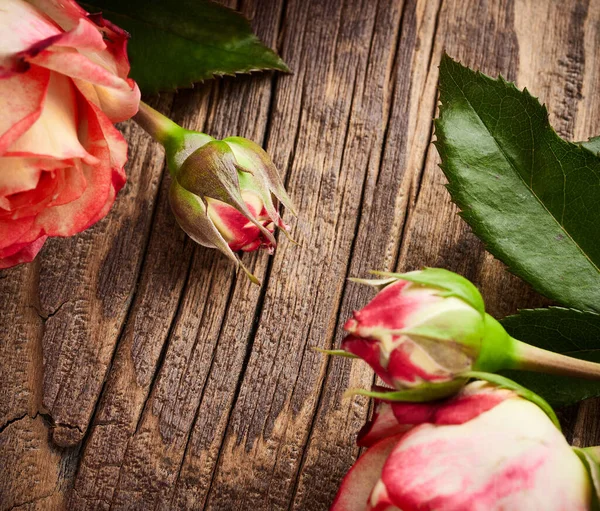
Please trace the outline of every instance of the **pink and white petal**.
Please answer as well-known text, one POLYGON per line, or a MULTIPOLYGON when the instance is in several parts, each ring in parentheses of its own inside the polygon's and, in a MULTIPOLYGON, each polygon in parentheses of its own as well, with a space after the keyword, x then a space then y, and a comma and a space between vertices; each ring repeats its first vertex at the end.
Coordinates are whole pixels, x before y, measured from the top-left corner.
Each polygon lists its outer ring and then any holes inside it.
POLYGON ((37 121, 41 114, 50 79, 50 72, 46 69, 33 65, 26 73, 16 73, 4 78, 0 78, 0 95, 3 105, 3 110, 0 119, 0 155, 4 154, 10 146, 17 140, 37 121))
POLYGON ((24 0, 3 0, 0 6, 0 13, 2 17, 2 30, 0 34, 0 66, 7 66, 7 62, 16 54, 42 41, 61 33, 60 28, 50 19, 24 0))
POLYGON ((383 439, 365 452, 354 464, 342 481, 339 490, 329 511, 367 511, 369 508, 369 498, 372 491, 381 475, 382 469, 388 456, 396 446, 402 435, 398 435, 383 439))
POLYGON ((108 211, 114 200, 117 190, 123 182, 119 169, 115 169, 111 164, 110 148, 104 137, 104 133, 91 105, 87 105, 87 111, 83 113, 82 130, 82 141, 90 153, 95 156, 100 163, 94 166, 82 163, 82 171, 87 183, 85 191, 78 199, 67 204, 49 208, 40 213, 36 222, 49 236, 69 236, 87 228, 104 216, 108 211))
POLYGON ((79 198, 85 191, 87 184, 80 167, 80 161, 74 165, 52 171, 43 171, 38 185, 35 189, 4 198, 10 203, 11 218, 18 218, 37 215, 45 209, 70 203, 79 198))
MULTIPOLYGON (((515 393, 511 390, 498 388, 477 380, 467 385, 456 395, 447 399, 421 403, 375 401, 375 408, 371 419, 360 432, 356 442, 360 446, 368 447, 383 437, 408 431, 414 427, 425 423, 440 425, 458 425, 469 421, 488 411, 508 399, 516 397, 515 393)), ((383 391, 387 389, 377 388, 383 391)))
POLYGON ((85 11, 73 0, 28 0, 55 21, 63 30, 69 31, 76 27, 81 19, 85 18, 94 24, 97 30, 101 31, 106 35, 105 42, 108 52, 114 61, 114 64, 106 65, 107 69, 116 69, 117 74, 123 77, 127 76, 129 72, 129 66, 126 49, 126 44, 129 37, 128 33, 108 20, 106 20, 99 14, 90 14, 85 11))
POLYGON ((357 334, 364 337, 373 337, 378 331, 399 330, 408 326, 420 312, 425 311, 431 305, 441 300, 433 290, 422 288, 406 281, 399 280, 387 286, 382 290, 362 309, 353 313, 353 319, 349 320, 344 327, 348 332, 357 334))
POLYGON ((62 160, 76 158, 81 158, 89 164, 97 164, 97 159, 87 152, 79 141, 77 120, 79 116, 76 93, 70 78, 53 72, 50 77, 48 89, 41 115, 33 125, 16 141, 10 146, 5 154, 9 156, 35 156, 62 160))
POLYGON ((128 119, 137 112, 139 104, 140 94, 137 84, 114 74, 102 66, 91 61, 88 57, 74 50, 63 48, 57 51, 44 51, 30 60, 31 63, 62 73, 71 77, 80 91, 88 100, 101 108, 112 122, 119 122, 128 119))
POLYGON ((488 411, 508 399, 517 397, 513 391, 496 387, 481 381, 475 381, 462 388, 458 394, 448 399, 423 403, 394 402, 390 403, 393 414, 399 424, 418 425, 428 423, 439 425, 458 425, 469 421, 488 411))
POLYGON ((82 170, 82 163, 76 160, 73 165, 56 171, 57 189, 49 205, 52 207, 70 203, 79 198, 85 191, 87 184, 85 177, 82 170))
POLYGON ((94 166, 83 164, 83 174, 87 183, 84 193, 76 200, 69 203, 44 209, 37 217, 36 222, 44 232, 51 236, 70 236, 86 229, 98 219, 99 213, 104 207, 110 196, 112 185, 111 176, 112 172, 110 168, 104 165, 94 166))
POLYGON ((47 236, 42 235, 32 242, 29 243, 13 245, 10 249, 0 250, 0 269, 8 268, 19 264, 31 262, 42 248, 47 238, 47 236))
POLYGON ((36 7, 43 12, 63 29, 64 31, 68 31, 74 28, 77 24, 80 18, 85 17, 88 13, 80 7, 74 0, 27 0, 28 2, 36 7))
POLYGON ((442 367, 423 349, 409 338, 402 336, 403 341, 393 349, 390 354, 386 372, 394 383, 396 387, 408 387, 418 385, 424 382, 437 382, 448 381, 454 378, 454 374, 442 367))
POLYGON ((232 206, 216 199, 207 198, 208 208, 208 214, 213 223, 227 242, 233 251, 238 251, 244 246, 258 239, 260 235, 260 229, 254 224, 242 213, 232 206))
MULTIPOLYGON (((110 157, 110 163, 113 168, 121 177, 122 182, 121 186, 125 183, 126 177, 124 170, 124 166, 127 161, 127 143, 118 129, 117 130, 111 121, 99 107, 82 97, 80 103, 86 104, 80 108, 86 108, 88 117, 93 115, 103 135, 103 139, 108 146, 110 157)), ((82 133, 81 137, 84 145, 87 149, 90 143, 86 135, 82 133)), ((93 144, 88 150, 92 151, 93 144)))
POLYGON ((102 33, 98 29, 98 28, 93 22, 86 18, 80 18, 75 26, 69 31, 65 32, 53 42, 53 47, 62 47, 75 49, 85 54, 87 52, 101 52, 106 50, 106 45, 103 39, 102 33))
POLYGON ((384 438, 397 435, 409 431, 413 425, 406 423, 400 423, 397 419, 392 408, 393 404, 379 400, 375 400, 375 408, 371 419, 359 432, 357 438, 357 445, 364 447, 370 447, 384 438))
MULTIPOLYGON (((451 399, 440 402, 431 421, 439 425, 455 425, 465 423, 492 409, 508 399, 517 397, 515 393, 508 389, 502 389, 485 383, 480 381, 476 381, 469 384, 462 389, 460 393, 451 399)), ((401 418, 398 407, 394 407, 394 412, 399 420, 401 418)))
POLYGON ((386 459, 398 443, 402 435, 397 435, 383 439, 365 452, 354 464, 345 476, 329 511, 367 511, 369 508, 369 497, 375 485, 381 476, 381 471, 386 459))
POLYGON ((82 94, 91 102, 97 105, 107 116, 114 123, 121 122, 129 119, 135 115, 138 111, 141 94, 138 85, 133 80, 127 79, 123 80, 125 86, 111 87, 93 84, 82 79, 74 78, 74 82, 82 94))
POLYGON ((34 216, 18 219, 13 219, 4 217, 0 218, 0 250, 7 250, 12 246, 18 243, 29 243, 38 237, 31 238, 30 233, 33 231, 37 231, 37 227, 34 226, 35 218, 34 216))
POLYGON ((542 509, 546 511, 583 511, 589 509, 589 482, 583 466, 562 435, 541 409, 526 400, 516 398, 507 400, 461 425, 439 426, 427 424, 416 427, 404 436, 388 457, 382 471, 381 479, 392 502, 405 511, 415 511, 425 509, 443 509, 447 511, 482 510, 496 511, 508 509, 542 509))
MULTIPOLYGON (((31 165, 27 159, 21 158, 13 158, 5 157, 0 159, 0 201, 9 195, 35 189, 39 181, 42 170, 35 165, 31 165)), ((3 207, 1 201, 0 207, 3 207)))
POLYGON ((56 193, 58 182, 56 178, 56 171, 51 172, 42 172, 38 184, 34 189, 18 193, 4 198, 4 201, 8 211, 4 217, 13 219, 35 216, 52 202, 52 198, 56 193))
POLYGON ((108 20, 104 19, 101 13, 88 14, 88 19, 94 23, 104 34, 104 41, 107 47, 107 51, 103 52, 95 57, 89 56, 94 60, 108 69, 114 70, 116 74, 124 78, 128 76, 130 68, 127 52, 127 44, 130 34, 108 20))
POLYGON ((389 385, 392 385, 393 383, 386 370, 382 365, 381 358, 381 349, 378 341, 370 339, 366 339, 352 335, 348 335, 344 339, 341 346, 342 349, 359 357, 369 364, 371 367, 383 381, 389 385))

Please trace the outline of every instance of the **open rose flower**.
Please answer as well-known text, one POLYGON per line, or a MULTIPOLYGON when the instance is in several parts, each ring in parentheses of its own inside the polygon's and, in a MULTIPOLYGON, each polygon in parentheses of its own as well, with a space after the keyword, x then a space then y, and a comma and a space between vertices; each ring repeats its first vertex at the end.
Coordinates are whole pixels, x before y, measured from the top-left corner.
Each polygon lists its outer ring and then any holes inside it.
POLYGON ((549 352, 526 344, 511 337, 495 319, 486 313, 481 295, 472 283, 457 274, 438 268, 429 268, 404 274, 386 274, 390 278, 370 281, 355 279, 360 282, 376 286, 381 291, 364 307, 354 313, 344 326, 347 334, 341 345, 342 350, 367 362, 383 381, 398 391, 423 390, 422 400, 438 398, 456 392, 467 380, 464 374, 473 371, 495 372, 501 369, 521 369, 595 378, 600 376, 600 365, 549 352))
POLYGON ((331 511, 418 511, 433 510, 456 511, 586 511, 592 509, 592 499, 596 499, 586 467, 545 412, 534 403, 519 397, 515 392, 478 381, 465 386, 458 395, 445 401, 428 403, 395 403, 379 404, 374 420, 363 433, 361 444, 372 445, 345 476, 331 511), (372 435, 376 429, 380 434, 372 435))
POLYGON ((210 248, 216 248, 242 267, 253 282, 259 282, 241 262, 235 253, 239 251, 250 252, 260 249, 273 253, 276 243, 273 234, 275 227, 281 228, 286 234, 289 228, 282 220, 278 212, 279 201, 293 213, 294 209, 275 166, 267 153, 252 141, 239 137, 231 137, 221 140, 216 140, 205 134, 188 130, 182 128, 142 102, 135 120, 158 141, 165 146, 169 168, 172 179, 169 194, 171 208, 181 228, 197 243, 210 248))
POLYGON ((0 269, 32 260, 48 236, 69 236, 85 229, 106 215, 125 180, 126 142, 112 124, 129 118, 137 112, 140 94, 137 85, 128 78, 129 66, 126 51, 127 34, 98 15, 90 15, 71 0, 3 0, 0 10, 0 98, 3 106, 0 124, 0 269))

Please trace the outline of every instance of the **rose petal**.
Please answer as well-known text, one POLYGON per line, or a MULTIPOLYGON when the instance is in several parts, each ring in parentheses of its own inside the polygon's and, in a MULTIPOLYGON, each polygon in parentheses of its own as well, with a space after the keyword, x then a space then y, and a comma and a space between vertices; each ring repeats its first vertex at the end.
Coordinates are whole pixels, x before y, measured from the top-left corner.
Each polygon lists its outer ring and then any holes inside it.
POLYGON ((375 406, 372 418, 363 428, 359 434, 357 440, 358 445, 368 447, 383 437, 403 431, 405 432, 417 425, 423 424, 452 425, 462 424, 493 408, 509 398, 515 398, 515 393, 507 389, 501 389, 477 380, 463 387, 459 393, 451 398, 442 400, 420 403, 375 401, 375 406))
POLYGON ((36 7, 59 25, 64 31, 68 31, 76 26, 80 18, 85 17, 87 13, 73 0, 28 0, 28 2, 36 7))
MULTIPOLYGON (((34 225, 35 218, 34 216, 18 219, 4 218, 0 218, 0 250, 5 250, 17 243, 29 243, 38 238, 40 236, 38 235, 31 236, 31 232, 34 225)), ((34 228, 36 234, 40 231, 36 228, 34 228)))
POLYGON ((391 352, 386 370, 387 375, 394 383, 394 387, 408 387, 418 385, 424 382, 436 382, 447 381, 453 379, 454 373, 447 370, 441 366, 423 349, 409 338, 404 336, 400 336, 401 342, 391 352))
POLYGON ((88 100, 101 108, 112 122, 118 122, 128 119, 136 113, 139 105, 140 94, 137 84, 116 75, 102 66, 93 62, 87 57, 74 50, 66 49, 60 52, 50 51, 45 51, 30 60, 34 64, 62 73, 71 77, 79 90, 88 100))
POLYGON ((381 349, 379 343, 376 341, 359 337, 353 335, 349 335, 343 339, 341 347, 342 349, 359 357, 369 364, 382 380, 389 385, 393 385, 393 382, 386 370, 381 363, 381 349))
POLYGON ((0 66, 11 67, 10 61, 14 55, 41 41, 61 33, 60 28, 48 18, 35 9, 35 7, 22 0, 3 0, 1 8, 2 12, 2 30, 0 34, 0 66))
POLYGON ((585 511, 589 505, 589 483, 583 466, 562 435, 540 408, 530 402, 516 398, 507 400, 461 425, 439 426, 424 424, 405 434, 389 456, 382 470, 381 483, 385 486, 387 498, 396 506, 405 511, 414 511, 422 509, 443 509, 447 511, 521 509, 542 509, 546 511, 570 510, 585 511))
POLYGON ((72 82, 67 77, 57 73, 51 73, 48 89, 40 117, 19 139, 8 148, 5 156, 37 156, 62 160, 66 159, 81 158, 88 164, 95 164, 98 160, 86 151, 80 142, 78 134, 78 126, 76 122, 78 117, 76 95, 72 82))
POLYGON ((37 217, 36 224, 47 234, 53 236, 69 236, 85 229, 101 218, 110 208, 115 197, 117 187, 122 186, 121 169, 112 168, 110 149, 105 137, 96 112, 91 104, 86 105, 83 100, 81 104, 82 114, 82 127, 80 131, 83 143, 87 149, 100 163, 94 166, 82 163, 82 172, 87 182, 87 186, 83 194, 76 200, 69 203, 46 209, 37 217))
POLYGON ((422 288, 406 281, 400 280, 387 286, 382 290, 362 309, 354 312, 353 319, 349 320, 344 327, 348 332, 357 334, 363 337, 375 336, 375 332, 383 329, 382 335, 389 330, 400 330, 417 321, 420 312, 425 311, 432 304, 443 300, 435 294, 435 289, 422 288))
POLYGON ((8 208, 3 205, 2 200, 8 195, 30 190, 35 189, 39 181, 42 170, 34 165, 29 165, 26 159, 22 158, 11 158, 5 157, 0 159, 0 207, 8 208))
POLYGON ((0 269, 8 268, 20 264, 30 262, 33 260, 42 247, 48 236, 41 236, 34 241, 30 243, 14 245, 8 249, 0 250, 0 269))
POLYGON ((41 114, 50 79, 50 71, 34 66, 25 74, 14 74, 0 79, 0 96, 3 101, 3 110, 0 119, 0 155, 4 154, 10 146, 20 137, 37 121, 41 114))
POLYGON ((358 459, 343 479, 339 490, 329 511, 367 511, 369 495, 379 478, 386 459, 397 444, 402 435, 388 437, 376 444, 362 455, 358 459))
POLYGON ((357 438, 357 445, 364 447, 370 447, 384 438, 397 435, 405 432, 411 429, 412 425, 408 423, 400 423, 396 417, 392 409, 393 404, 380 400, 375 400, 375 408, 371 419, 359 432, 357 438))

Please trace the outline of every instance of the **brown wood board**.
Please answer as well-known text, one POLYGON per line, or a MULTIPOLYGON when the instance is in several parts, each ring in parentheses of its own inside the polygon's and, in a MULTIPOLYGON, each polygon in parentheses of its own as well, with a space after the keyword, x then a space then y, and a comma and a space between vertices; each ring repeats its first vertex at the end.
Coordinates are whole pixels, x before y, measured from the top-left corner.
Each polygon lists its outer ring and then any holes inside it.
MULTIPOLYGON (((326 358, 312 349, 338 347, 344 320, 372 296, 367 288, 346 281, 347 276, 365 276, 368 269, 411 270, 426 265, 444 267, 464 274, 480 287, 490 312, 499 318, 518 309, 549 304, 488 254, 460 218, 445 189, 437 153, 431 144, 439 61, 443 50, 471 67, 518 82, 547 104, 552 124, 566 139, 581 140, 600 133, 600 0, 539 1, 535 0, 271 1, 252 0, 235 6, 247 15, 259 36, 282 55, 293 74, 261 74, 221 79, 151 99, 151 104, 180 124, 218 136, 243 135, 265 146, 281 171, 301 215, 297 219, 284 215, 299 246, 280 236, 276 255, 244 255, 244 260, 264 285, 254 286, 219 253, 197 246, 178 228, 166 201, 169 180, 162 149, 131 121, 120 125, 129 143, 128 182, 107 218, 77 237, 50 240, 35 263, 0 272, 0 342, 0 509, 107 509, 327 510, 342 477, 359 453, 353 442, 370 409, 366 397, 342 398, 347 387, 367 387, 373 382, 372 370, 356 361, 326 358)), ((567 435, 578 445, 600 444, 598 400, 560 411, 567 435)))

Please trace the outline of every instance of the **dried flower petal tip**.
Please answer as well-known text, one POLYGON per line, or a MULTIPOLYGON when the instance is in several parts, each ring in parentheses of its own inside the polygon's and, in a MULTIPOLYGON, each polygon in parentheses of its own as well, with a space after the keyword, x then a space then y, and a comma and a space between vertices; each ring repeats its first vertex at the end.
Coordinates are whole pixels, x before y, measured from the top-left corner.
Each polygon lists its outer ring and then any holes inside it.
POLYGON ((375 287, 380 292, 365 306, 354 313, 344 326, 347 335, 341 344, 342 349, 365 360, 384 382, 399 392, 398 399, 411 400, 416 396, 422 401, 457 392, 456 386, 466 381, 465 374, 470 371, 496 372, 503 369, 519 369, 592 378, 600 378, 600 365, 549 352, 523 343, 511 337, 498 321, 485 312, 484 302, 477 288, 465 278, 446 270, 435 268, 428 268, 421 271, 399 274, 374 272, 380 279, 374 280, 354 279, 354 281, 375 287))

